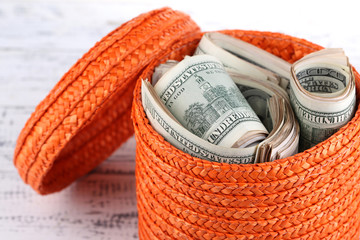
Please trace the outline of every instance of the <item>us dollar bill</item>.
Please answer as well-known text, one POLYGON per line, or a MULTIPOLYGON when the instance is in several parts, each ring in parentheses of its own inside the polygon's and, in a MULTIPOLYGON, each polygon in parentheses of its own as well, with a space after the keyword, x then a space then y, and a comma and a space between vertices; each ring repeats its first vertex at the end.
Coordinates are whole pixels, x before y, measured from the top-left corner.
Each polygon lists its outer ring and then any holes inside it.
MULTIPOLYGON (((238 50, 238 43, 234 43, 220 35, 210 37, 205 34, 196 51, 197 54, 212 54, 220 58, 230 76, 269 134, 261 140, 251 141, 245 141, 238 145, 233 144, 239 148, 232 148, 227 145, 221 146, 215 145, 204 136, 204 131, 199 134, 184 126, 190 118, 185 116, 191 104, 187 104, 191 99, 195 99, 204 94, 194 91, 194 85, 189 88, 191 93, 178 103, 184 103, 185 108, 179 116, 173 116, 177 113, 170 110, 173 103, 169 104, 158 96, 173 95, 177 87, 183 84, 175 80, 174 85, 161 83, 163 76, 182 65, 175 61, 170 61, 157 67, 153 76, 153 83, 159 84, 160 88, 166 91, 156 91, 150 83, 144 81, 143 104, 151 124, 161 135, 173 145, 183 151, 193 156, 212 161, 231 163, 259 163, 287 157, 309 148, 328 138, 351 119, 355 111, 356 100, 354 76, 347 57, 341 49, 326 49, 306 56, 292 65, 279 63, 275 60, 275 64, 262 62, 262 57, 271 63, 271 59, 260 53, 250 57, 242 50, 238 50), (248 63, 252 64, 249 71, 246 67, 248 63), (257 68, 265 70, 257 72, 257 68)), ((197 67, 187 69, 183 67, 183 71, 177 72, 175 79, 183 74, 187 75, 197 71, 197 67)), ((203 107, 198 104, 194 109, 191 116, 198 116, 200 111, 204 116, 203 107)), ((204 76, 195 75, 194 79, 197 84, 202 83, 204 76)), ((197 123, 204 121, 192 121, 195 128, 197 123)), ((219 73, 222 71, 215 70, 210 73, 219 73)), ((225 96, 230 94, 226 91, 222 91, 225 96)), ((210 104, 208 99, 204 104, 210 104)), ((209 89, 209 85, 203 89, 209 89)), ((218 68, 213 66, 213 70, 218 68)))
POLYGON ((291 64, 280 58, 272 54, 253 45, 236 38, 216 32, 211 32, 204 34, 195 52, 195 55, 202 54, 208 54, 216 57, 223 63, 225 67, 238 72, 253 79, 270 81, 277 84, 287 90, 289 89, 290 71, 291 64))
POLYGON ((158 96, 169 111, 179 123, 192 133, 201 138, 213 144, 225 147, 246 147, 263 140, 267 136, 268 132, 237 87, 224 68, 221 62, 214 57, 207 55, 200 55, 186 58, 168 70, 155 84, 154 89, 158 96))
POLYGON ((151 84, 148 80, 143 80, 141 88, 142 99, 142 103, 148 119, 153 129, 172 145, 182 151, 189 154, 194 157, 197 157, 201 159, 223 163, 246 164, 255 162, 256 147, 255 146, 244 148, 230 148, 212 144, 192 133, 181 125, 172 115, 160 99, 151 84))
POLYGON ((329 48, 318 51, 308 55, 293 64, 291 68, 290 95, 292 106, 300 124, 301 133, 300 134, 300 150, 302 151, 311 147, 323 141, 328 138, 351 119, 355 111, 356 100, 354 76, 348 60, 342 49, 333 49, 329 48))
MULTIPOLYGON (((272 82, 253 79, 234 71, 228 70, 231 78, 242 93, 246 100, 264 125, 270 134, 262 141, 258 144, 250 147, 235 148, 223 147, 212 144, 200 138, 189 131, 176 119, 160 99, 158 95, 154 90, 152 85, 148 81, 144 81, 142 85, 142 93, 143 105, 151 124, 155 130, 174 146, 183 151, 193 156, 212 161, 231 163, 255 163, 271 161, 289 156, 297 153, 299 137, 299 127, 292 111, 287 93, 279 86, 272 82)), ((170 61, 161 65, 156 68, 152 78, 153 84, 157 82, 171 68, 177 65, 177 61, 170 61)))
POLYGON ((287 92, 278 85, 272 82, 254 79, 248 77, 240 74, 238 72, 228 69, 230 75, 250 105, 269 131, 269 135, 263 141, 258 144, 255 156, 255 161, 256 163, 273 161, 279 159, 291 156, 298 152, 299 136, 300 131, 299 126, 291 106, 287 92))

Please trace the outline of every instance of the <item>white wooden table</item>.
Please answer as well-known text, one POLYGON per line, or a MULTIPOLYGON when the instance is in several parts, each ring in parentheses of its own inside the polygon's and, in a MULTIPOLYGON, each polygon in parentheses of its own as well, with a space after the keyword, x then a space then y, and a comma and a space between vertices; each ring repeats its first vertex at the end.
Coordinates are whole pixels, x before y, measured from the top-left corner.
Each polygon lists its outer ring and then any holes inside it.
POLYGON ((301 2, 277 1, 216 1, 209 3, 209 1, 125 1, 107 0, 103 1, 89 0, 64 1, 30 0, 0 0, 0 239, 137 239, 137 214, 135 193, 134 158, 135 142, 133 138, 96 169, 61 192, 46 196, 39 196, 28 186, 23 183, 12 163, 13 153, 18 134, 35 107, 61 77, 86 51, 111 30, 141 13, 167 5, 186 12, 205 30, 227 29, 246 29, 281 32, 300 37, 327 47, 343 47, 352 64, 360 71, 360 32, 356 1, 301 1, 302 6, 295 6, 301 2))

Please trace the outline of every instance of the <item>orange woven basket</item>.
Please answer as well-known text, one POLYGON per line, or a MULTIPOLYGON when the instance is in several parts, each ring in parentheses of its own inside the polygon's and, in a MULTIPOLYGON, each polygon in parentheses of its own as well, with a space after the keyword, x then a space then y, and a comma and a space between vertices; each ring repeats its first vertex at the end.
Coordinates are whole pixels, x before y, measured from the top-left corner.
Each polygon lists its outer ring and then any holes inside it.
MULTIPOLYGON (((291 157, 267 163, 243 165, 227 164, 206 161, 191 156, 173 147, 151 128, 142 106, 140 91, 141 79, 150 78, 155 67, 168 59, 180 60, 185 56, 193 53, 202 35, 196 24, 185 14, 166 8, 144 14, 122 25, 100 41, 69 70, 49 94, 39 105, 26 124, 19 137, 15 151, 14 162, 23 180, 41 194, 48 194, 62 189, 95 167, 132 135, 134 130, 137 143, 136 152, 136 181, 139 218, 139 234, 141 239, 335 239, 360 239, 360 185, 360 164, 358 147, 360 143, 359 108, 352 120, 327 140, 306 151, 291 157)), ((323 48, 305 40, 278 33, 232 30, 222 32, 244 40, 268 51, 292 63, 307 54, 323 48)), ((354 69, 358 93, 360 84, 360 76, 354 69)))

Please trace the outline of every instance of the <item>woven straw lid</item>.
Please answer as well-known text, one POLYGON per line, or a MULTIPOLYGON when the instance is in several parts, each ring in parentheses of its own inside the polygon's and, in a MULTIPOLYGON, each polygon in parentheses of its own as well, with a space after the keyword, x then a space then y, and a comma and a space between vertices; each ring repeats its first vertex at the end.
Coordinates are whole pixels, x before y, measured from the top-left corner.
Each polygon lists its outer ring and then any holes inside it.
POLYGON ((182 38, 186 38, 200 34, 199 27, 185 14, 168 8, 164 8, 143 14, 124 24, 106 36, 85 54, 61 79, 50 92, 48 96, 38 105, 18 137, 14 155, 14 163, 22 179, 40 194, 47 194, 61 190, 97 166, 133 134, 133 124, 130 117, 134 86, 139 75, 146 66, 182 38))

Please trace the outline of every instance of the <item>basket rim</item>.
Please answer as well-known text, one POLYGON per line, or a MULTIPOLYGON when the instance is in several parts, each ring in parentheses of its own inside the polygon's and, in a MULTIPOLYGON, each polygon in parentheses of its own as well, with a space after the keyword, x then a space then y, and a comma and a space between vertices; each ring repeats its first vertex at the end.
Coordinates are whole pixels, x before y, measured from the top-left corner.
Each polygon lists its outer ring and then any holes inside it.
MULTIPOLYGON (((164 140, 161 144, 169 145, 172 150, 172 154, 174 154, 184 158, 194 165, 205 166, 209 165, 216 166, 221 168, 230 166, 233 171, 239 171, 239 168, 245 168, 244 172, 250 168, 254 171, 258 171, 264 168, 275 167, 288 167, 292 165, 297 165, 312 156, 317 158, 317 164, 325 161, 332 157, 341 157, 341 154, 346 154, 347 150, 351 148, 352 139, 358 135, 359 128, 356 125, 359 120, 360 108, 358 101, 356 111, 352 119, 329 138, 307 150, 298 153, 292 156, 270 162, 250 164, 233 164, 213 162, 194 157, 174 147, 164 139, 164 140), (353 136, 349 139, 344 141, 345 131, 353 133, 353 136), (328 154, 325 158, 323 152, 325 149, 328 154), (342 140, 345 143, 341 143, 342 140)), ((301 38, 295 37, 285 34, 276 32, 262 31, 231 29, 217 31, 229 35, 234 35, 234 33, 239 33, 247 37, 263 38, 274 39, 284 41, 307 48, 312 51, 323 49, 323 47, 301 38)), ((146 67, 139 79, 134 91, 133 114, 133 119, 140 120, 134 114, 134 108, 139 108, 139 111, 145 113, 141 101, 140 89, 141 85, 141 79, 145 79, 144 77, 148 71, 153 71, 156 65, 160 63, 162 59, 155 60, 146 67)), ((149 130, 150 133, 163 139, 163 137, 153 129, 147 119, 141 119, 140 124, 144 124, 149 130)), ((357 89, 360 84, 360 75, 352 65, 357 89)))

